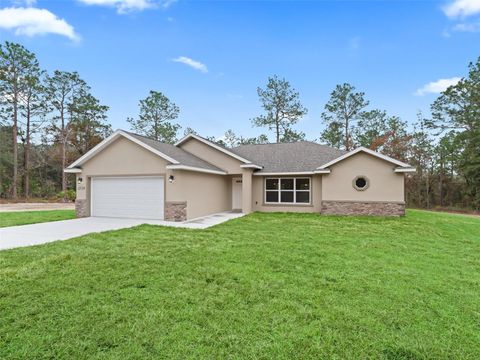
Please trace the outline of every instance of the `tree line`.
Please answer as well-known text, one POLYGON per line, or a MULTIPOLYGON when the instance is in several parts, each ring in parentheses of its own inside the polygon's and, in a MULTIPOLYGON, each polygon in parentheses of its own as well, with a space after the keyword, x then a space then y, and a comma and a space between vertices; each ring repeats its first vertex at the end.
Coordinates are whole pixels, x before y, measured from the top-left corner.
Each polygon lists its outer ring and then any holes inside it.
POLYGON ((90 88, 77 72, 55 70, 51 75, 41 68, 35 54, 19 44, 6 42, 0 46, 0 195, 15 199, 21 194, 24 198, 50 196, 60 191, 63 198, 67 197, 68 182, 67 175, 63 171, 71 159, 83 154, 111 132, 111 126, 106 122, 108 106, 102 105, 92 94, 90 88))
MULTIPOLYGON (((431 115, 426 117, 420 112, 411 125, 397 116, 388 114, 385 110, 372 107, 365 94, 348 83, 337 85, 330 95, 320 119, 325 128, 315 140, 346 151, 363 146, 406 162, 417 168, 417 173, 407 176, 407 205, 426 208, 437 206, 480 209, 480 58, 475 62, 468 66, 468 75, 442 93, 431 105, 431 115)), ((66 166, 111 134, 112 129, 107 120, 108 107, 92 95, 90 86, 75 72, 56 70, 50 74, 43 70, 34 54, 19 44, 5 42, 0 49, 0 196, 14 199, 18 197, 75 197, 68 189, 74 185, 63 171, 66 166)), ((299 94, 288 81, 275 75, 269 78, 265 87, 258 87, 257 92, 263 110, 261 115, 251 119, 252 126, 263 128, 273 136, 276 142, 286 142, 306 140, 305 134, 294 127, 309 112, 301 103, 299 94)), ((162 142, 175 143, 182 127, 177 123, 180 108, 161 92, 151 90, 147 97, 139 102, 139 114, 137 118, 127 118, 131 131, 162 142)), ((269 136, 264 133, 254 137, 243 137, 228 129, 221 138, 207 137, 221 145, 231 147, 243 144, 259 144, 269 142, 269 136)), ((195 133, 195 129, 185 128, 183 134, 195 133)))

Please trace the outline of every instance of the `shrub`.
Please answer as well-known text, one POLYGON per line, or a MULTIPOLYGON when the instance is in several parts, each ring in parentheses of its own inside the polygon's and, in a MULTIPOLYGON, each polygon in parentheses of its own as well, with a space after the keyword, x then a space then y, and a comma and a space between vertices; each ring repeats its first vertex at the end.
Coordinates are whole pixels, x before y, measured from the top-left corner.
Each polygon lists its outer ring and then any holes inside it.
POLYGON ((71 189, 70 189, 66 191, 67 192, 61 191, 57 194, 57 198, 60 199, 66 198, 67 199, 70 201, 74 201, 76 198, 76 191, 71 189))

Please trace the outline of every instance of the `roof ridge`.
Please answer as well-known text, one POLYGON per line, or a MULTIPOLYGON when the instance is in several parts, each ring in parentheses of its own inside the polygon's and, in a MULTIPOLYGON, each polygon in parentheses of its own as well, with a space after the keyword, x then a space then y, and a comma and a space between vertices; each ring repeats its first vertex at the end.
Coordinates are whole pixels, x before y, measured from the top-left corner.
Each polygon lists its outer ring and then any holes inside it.
POLYGON ((305 140, 301 140, 297 141, 279 142, 260 143, 251 143, 241 144, 237 146, 255 145, 267 145, 284 144, 299 143, 303 142, 307 142, 314 143, 313 141, 305 140))
POLYGON ((266 143, 254 144, 241 144, 229 149, 237 149, 241 147, 248 146, 259 146, 274 145, 293 144, 306 143, 321 146, 340 151, 345 151, 334 147, 324 144, 309 140, 299 140, 301 141, 281 142, 266 143))
MULTIPOLYGON (((279 142, 264 143, 254 144, 241 144, 237 146, 233 147, 227 147, 217 143, 209 139, 197 134, 194 134, 204 140, 221 147, 227 150, 232 150, 244 146, 249 146, 272 145, 292 144, 301 143, 308 143, 316 145, 322 146, 341 151, 345 151, 346 150, 338 149, 326 144, 319 143, 315 141, 309 140, 301 140, 297 141, 279 142)), ((121 131, 153 141, 163 144, 172 146, 177 148, 181 148, 172 144, 160 141, 149 137, 144 135, 121 129, 118 129, 121 131)))
MULTIPOLYGON (((168 143, 159 141, 146 136, 134 133, 129 131, 121 130, 131 135, 140 137, 147 140, 155 142, 164 146, 167 146, 172 148, 176 150, 174 151, 179 151, 185 153, 194 158, 219 170, 224 171, 224 170, 215 165, 210 162, 205 160, 186 150, 178 146, 168 143)), ((182 165, 182 161, 175 159, 177 161, 182 165)))
POLYGON ((145 135, 140 134, 129 131, 128 131, 121 129, 119 130, 127 133, 129 133, 128 134, 136 136, 147 139, 148 140, 154 141, 161 144, 170 145, 174 146, 173 145, 168 143, 157 140, 152 138, 145 135))

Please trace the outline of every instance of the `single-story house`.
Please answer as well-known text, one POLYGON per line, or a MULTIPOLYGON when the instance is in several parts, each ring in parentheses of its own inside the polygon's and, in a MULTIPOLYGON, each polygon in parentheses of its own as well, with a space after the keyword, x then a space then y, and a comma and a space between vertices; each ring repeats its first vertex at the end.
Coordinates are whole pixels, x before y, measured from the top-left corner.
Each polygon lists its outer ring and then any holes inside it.
POLYGON ((174 145, 163 143, 119 129, 64 170, 76 174, 76 211, 78 217, 94 216, 157 219, 180 221, 231 210, 246 213, 254 211, 312 212, 326 214, 403 215, 405 210, 404 175, 416 170, 403 162, 362 147, 348 152, 307 141, 239 146, 234 148, 226 148, 194 134, 186 136, 174 145))

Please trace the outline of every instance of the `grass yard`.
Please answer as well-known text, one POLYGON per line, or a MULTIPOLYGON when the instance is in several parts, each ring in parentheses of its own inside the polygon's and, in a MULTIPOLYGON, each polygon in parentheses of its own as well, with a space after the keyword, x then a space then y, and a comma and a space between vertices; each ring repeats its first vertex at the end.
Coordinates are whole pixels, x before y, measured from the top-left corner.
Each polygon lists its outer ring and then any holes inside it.
POLYGON ((0 227, 6 227, 18 225, 22 225, 54 221, 71 219, 75 218, 75 210, 50 210, 48 211, 24 211, 0 212, 0 227))
POLYGON ((257 213, 202 231, 150 226, 90 235, 72 240, 0 252, 0 359, 40 358, 71 359, 249 358, 260 359, 478 359, 480 352, 480 219, 472 217, 410 210, 405 218, 335 217, 310 214, 275 214, 257 213))

